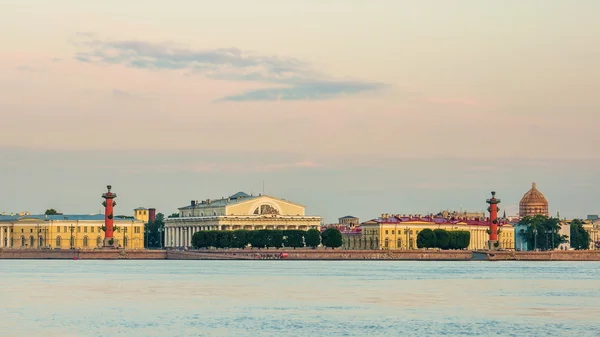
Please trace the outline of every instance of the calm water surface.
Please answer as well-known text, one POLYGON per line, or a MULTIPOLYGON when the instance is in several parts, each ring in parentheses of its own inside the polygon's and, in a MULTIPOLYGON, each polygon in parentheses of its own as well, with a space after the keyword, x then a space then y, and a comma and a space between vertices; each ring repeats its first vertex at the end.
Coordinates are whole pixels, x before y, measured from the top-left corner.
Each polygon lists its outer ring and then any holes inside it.
POLYGON ((600 262, 472 262, 306 261, 98 261, 0 260, 0 336, 397 336, 492 336, 600 336, 600 262))

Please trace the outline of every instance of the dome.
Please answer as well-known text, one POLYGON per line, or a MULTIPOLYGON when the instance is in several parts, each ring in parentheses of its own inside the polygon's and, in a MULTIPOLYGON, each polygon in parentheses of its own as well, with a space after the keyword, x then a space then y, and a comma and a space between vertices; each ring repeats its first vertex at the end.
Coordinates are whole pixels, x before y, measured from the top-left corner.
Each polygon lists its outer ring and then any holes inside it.
POLYGON ((548 202, 544 195, 538 190, 537 191, 536 183, 534 182, 531 189, 527 192, 525 194, 522 198, 519 205, 519 215, 522 217, 526 216, 543 215, 548 216, 548 202))

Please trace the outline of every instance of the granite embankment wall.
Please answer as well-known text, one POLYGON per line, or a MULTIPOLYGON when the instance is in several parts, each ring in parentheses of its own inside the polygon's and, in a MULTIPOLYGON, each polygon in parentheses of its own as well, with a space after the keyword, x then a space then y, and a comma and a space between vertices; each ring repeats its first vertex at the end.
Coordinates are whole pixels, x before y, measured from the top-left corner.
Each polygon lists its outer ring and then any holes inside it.
POLYGON ((118 249, 96 250, 47 250, 25 249, 0 249, 0 259, 82 259, 110 260, 123 259, 148 260, 166 259, 166 252, 163 250, 126 250, 118 249))
POLYGON ((396 251, 392 250, 303 250, 257 250, 215 251, 167 251, 167 259, 204 260, 263 260, 280 259, 280 253, 287 253, 286 260, 470 260, 472 256, 472 251, 452 251, 400 250, 396 251))
POLYGON ((474 255, 480 254, 484 254, 487 256, 487 260, 494 261, 600 261, 600 251, 592 250, 582 250, 578 251, 573 250, 569 251, 557 251, 535 252, 519 252, 509 251, 487 252, 474 252, 474 255))

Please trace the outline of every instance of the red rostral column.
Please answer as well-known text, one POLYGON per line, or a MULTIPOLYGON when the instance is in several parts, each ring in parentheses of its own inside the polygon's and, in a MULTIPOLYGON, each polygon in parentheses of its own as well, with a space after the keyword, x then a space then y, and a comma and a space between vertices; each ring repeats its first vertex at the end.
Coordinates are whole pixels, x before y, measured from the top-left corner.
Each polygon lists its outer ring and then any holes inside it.
POLYGON ((105 235, 104 246, 112 246, 114 243, 109 245, 108 241, 113 238, 113 219, 114 217, 113 212, 113 208, 116 204, 113 199, 117 197, 116 193, 111 193, 111 185, 107 185, 108 193, 103 193, 102 197, 106 200, 102 203, 105 208, 105 235))
POLYGON ((490 248, 493 249, 493 244, 498 242, 498 213, 499 209, 497 205, 502 201, 495 198, 496 191, 491 191, 492 198, 485 201, 491 206, 488 207, 488 211, 490 214, 490 248))

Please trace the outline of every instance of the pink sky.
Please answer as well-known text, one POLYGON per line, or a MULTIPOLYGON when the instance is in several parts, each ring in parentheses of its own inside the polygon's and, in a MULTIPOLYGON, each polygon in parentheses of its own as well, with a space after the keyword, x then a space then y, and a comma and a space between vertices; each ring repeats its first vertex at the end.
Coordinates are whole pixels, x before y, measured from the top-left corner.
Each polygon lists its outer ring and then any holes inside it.
MULTIPOLYGON (((310 203, 310 194, 296 193, 298 182, 317 171, 379 166, 383 162, 393 163, 395 169, 379 172, 384 181, 393 181, 403 172, 403 161, 439 158, 436 169, 413 186, 445 195, 439 202, 449 208, 466 203, 479 204, 479 199, 504 178, 481 184, 473 179, 501 172, 498 168, 467 174, 454 167, 451 186, 471 186, 482 189, 457 201, 447 190, 448 185, 436 181, 451 160, 461 159, 479 167, 489 167, 489 163, 518 165, 519 169, 510 174, 523 185, 511 196, 514 205, 535 179, 549 177, 545 185, 577 195, 593 196, 584 186, 598 186, 600 103, 600 47, 590 41, 600 41, 599 3, 590 1, 552 3, 541 1, 501 3, 466 1, 455 4, 426 1, 411 4, 395 1, 345 3, 333 0, 310 4, 298 1, 222 1, 218 2, 180 1, 176 7, 157 1, 99 2, 47 1, 8 1, 0 14, 0 30, 11 33, 0 36, 0 108, 4 127, 0 137, 0 154, 7 158, 22 150, 63 155, 69 150, 88 155, 108 150, 176 153, 198 159, 196 163, 181 164, 181 169, 195 167, 195 172, 222 171, 224 181, 246 169, 248 174, 283 174, 288 185, 279 192, 333 218, 355 212, 353 208, 372 197, 341 193, 330 211, 310 203), (571 163, 575 172, 583 160, 593 167, 575 185, 566 175, 557 180, 553 173, 571 163), (220 158, 201 160, 215 151, 246 156, 237 161, 220 158), (548 164, 541 166, 530 163, 534 159, 548 164)), ((232 194, 238 190, 222 190, 216 182, 206 191, 191 184, 188 190, 171 190, 172 200, 146 200, 170 211, 193 194, 199 198, 214 197, 203 193, 232 194)), ((178 166, 176 159, 147 166, 138 161, 127 164, 139 172, 153 172, 153 179, 173 179, 158 168, 178 166)), ((0 199, 1 203, 16 209, 45 208, 43 196, 31 206, 22 201, 0 199)), ((582 212, 600 212, 595 204, 582 197, 578 206, 565 199, 566 207, 582 212)), ((0 182, 28 181, 21 171, 6 171, 0 182)), ((360 216, 367 217, 381 213, 412 212, 408 210, 380 209, 374 204, 360 216)), ((354 172, 357 188, 367 189, 366 171, 354 172)), ((324 189, 338 190, 327 177, 318 176, 324 189)), ((75 167, 86 157, 82 154, 64 165, 75 167)), ((3 161, 3 168, 23 161, 18 157, 3 161)), ((47 179, 60 180, 66 178, 59 173, 47 179)), ((127 206, 136 207, 137 194, 127 206)), ((86 205, 76 205, 73 211, 84 210, 86 205)), ((410 207, 430 207, 421 203, 410 207)))

